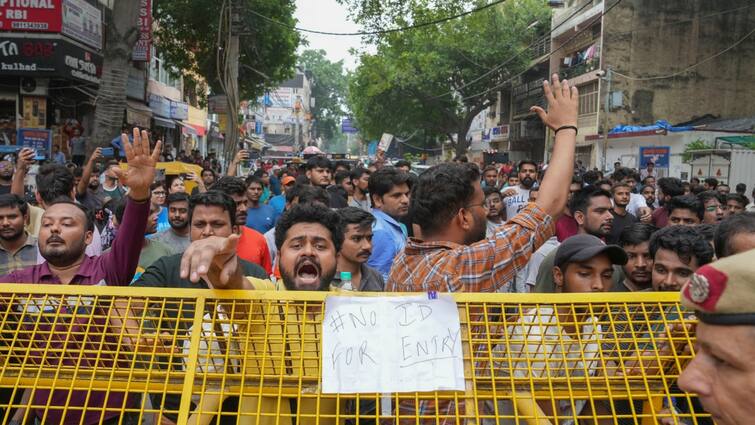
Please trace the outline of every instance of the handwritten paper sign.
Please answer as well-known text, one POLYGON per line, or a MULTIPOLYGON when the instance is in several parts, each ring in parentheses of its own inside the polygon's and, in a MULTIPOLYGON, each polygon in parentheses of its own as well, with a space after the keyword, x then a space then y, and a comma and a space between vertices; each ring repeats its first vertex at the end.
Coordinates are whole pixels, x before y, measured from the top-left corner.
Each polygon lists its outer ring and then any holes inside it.
POLYGON ((330 296, 326 299, 325 314, 323 323, 322 384, 324 393, 365 393, 410 392, 444 390, 464 391, 463 357, 459 316, 455 301, 449 296, 440 296, 432 300, 425 296, 387 297, 348 297, 330 296))

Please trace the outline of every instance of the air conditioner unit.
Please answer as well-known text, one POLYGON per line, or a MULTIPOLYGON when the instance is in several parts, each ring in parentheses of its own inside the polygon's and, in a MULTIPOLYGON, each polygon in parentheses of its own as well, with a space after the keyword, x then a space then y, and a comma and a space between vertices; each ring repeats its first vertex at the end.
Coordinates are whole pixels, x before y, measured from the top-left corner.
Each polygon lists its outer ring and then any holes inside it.
POLYGON ((30 96, 47 96, 48 92, 48 85, 49 81, 48 79, 34 78, 25 77, 21 78, 20 87, 20 94, 30 96))

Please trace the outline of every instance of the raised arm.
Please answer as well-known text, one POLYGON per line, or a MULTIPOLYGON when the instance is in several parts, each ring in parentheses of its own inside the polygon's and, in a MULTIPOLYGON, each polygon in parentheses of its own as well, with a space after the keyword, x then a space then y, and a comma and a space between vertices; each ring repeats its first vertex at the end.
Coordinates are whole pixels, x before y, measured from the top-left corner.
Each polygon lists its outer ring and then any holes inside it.
POLYGON ((245 150, 239 150, 230 164, 227 170, 227 175, 232 177, 236 176, 239 163, 243 160, 249 159, 249 152, 245 150))
POLYGON ((101 148, 97 147, 93 152, 83 170, 81 179, 78 184, 76 190, 77 195, 81 196, 87 193, 87 189, 92 172, 95 164, 97 160, 102 158, 101 152, 101 148))
POLYGON ((24 185, 25 179, 34 157, 34 150, 28 148, 24 148, 19 152, 16 164, 16 169, 12 178, 11 189, 11 193, 19 196, 23 198, 25 194, 24 185))
POLYGON ((570 87, 567 81, 559 81, 558 74, 553 74, 551 83, 544 82, 544 93, 549 105, 547 113, 542 107, 535 106, 530 109, 540 117, 544 124, 556 132, 552 157, 544 177, 536 203, 543 210, 552 217, 561 214, 565 207, 569 189, 569 183, 572 178, 574 171, 575 148, 576 144, 578 107, 579 98, 577 87, 570 87))

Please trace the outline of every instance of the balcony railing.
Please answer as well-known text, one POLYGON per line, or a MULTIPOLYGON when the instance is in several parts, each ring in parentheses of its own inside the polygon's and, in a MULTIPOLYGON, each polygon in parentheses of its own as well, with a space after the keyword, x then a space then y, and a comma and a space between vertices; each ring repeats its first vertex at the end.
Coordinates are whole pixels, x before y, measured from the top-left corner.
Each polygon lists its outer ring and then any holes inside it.
POLYGON ((599 62, 596 60, 594 60, 589 62, 585 62, 568 68, 564 68, 559 71, 560 79, 572 79, 577 76, 585 74, 589 72, 598 70, 599 66, 599 62))
POLYGON ((531 48, 532 58, 534 59, 539 58, 550 53, 551 51, 551 40, 549 35, 548 37, 544 37, 537 41, 537 43, 531 48))

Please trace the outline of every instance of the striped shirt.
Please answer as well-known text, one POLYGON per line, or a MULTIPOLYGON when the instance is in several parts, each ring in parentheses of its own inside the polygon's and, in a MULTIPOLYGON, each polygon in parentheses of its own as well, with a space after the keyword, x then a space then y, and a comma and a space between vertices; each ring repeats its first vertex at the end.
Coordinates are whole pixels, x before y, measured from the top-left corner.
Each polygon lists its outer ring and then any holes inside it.
POLYGON ((4 275, 16 270, 23 269, 38 264, 38 260, 37 239, 27 233, 25 244, 14 252, 8 252, 0 243, 0 275, 4 275))
MULTIPOLYGON (((509 292, 518 271, 524 269, 533 253, 554 234, 553 220, 533 203, 529 203, 512 219, 498 228, 491 237, 471 245, 462 245, 450 242, 425 242, 413 238, 409 240, 405 248, 396 258, 386 285, 387 292, 509 292)), ((415 424, 418 416, 420 424, 456 424, 458 415, 465 415, 464 400, 459 402, 429 399, 402 400, 397 409, 400 416, 399 424, 415 424)), ((484 402, 477 409, 485 410, 484 402)))

